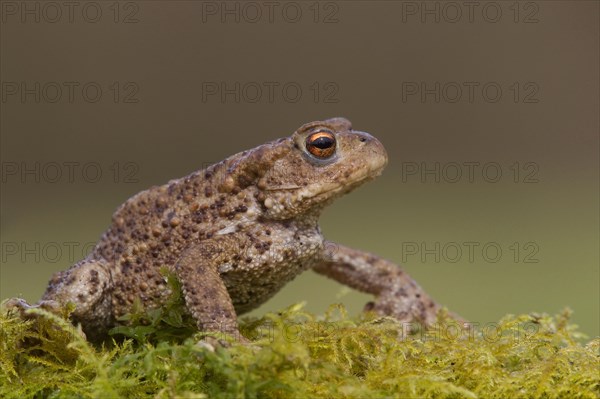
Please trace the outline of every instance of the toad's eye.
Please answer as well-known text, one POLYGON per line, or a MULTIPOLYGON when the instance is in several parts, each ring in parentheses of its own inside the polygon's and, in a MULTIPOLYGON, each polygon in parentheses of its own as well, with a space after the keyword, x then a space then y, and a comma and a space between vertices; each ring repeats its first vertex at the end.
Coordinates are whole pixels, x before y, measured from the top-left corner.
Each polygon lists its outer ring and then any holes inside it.
POLYGON ((310 134, 307 138, 306 141, 306 148, 310 154, 316 157, 321 159, 325 159, 331 157, 335 153, 336 145, 336 140, 334 134, 328 131, 321 131, 310 134))

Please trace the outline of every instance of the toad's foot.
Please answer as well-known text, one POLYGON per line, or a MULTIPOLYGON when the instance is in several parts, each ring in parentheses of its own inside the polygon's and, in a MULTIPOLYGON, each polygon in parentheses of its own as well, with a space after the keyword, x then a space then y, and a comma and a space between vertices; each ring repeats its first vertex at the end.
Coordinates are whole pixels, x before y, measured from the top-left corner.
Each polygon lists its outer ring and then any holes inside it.
POLYGON ((33 305, 29 304, 25 299, 19 298, 11 298, 3 304, 7 311, 14 311, 18 312, 20 317, 24 319, 35 319, 38 315, 26 311, 32 309, 43 309, 58 315, 61 313, 61 308, 58 302, 51 300, 43 300, 33 305))
MULTIPOLYGON (((37 312, 30 312, 30 310, 37 309, 42 309, 60 317, 68 317, 68 311, 56 301, 52 300, 43 300, 33 305, 30 304, 25 300, 21 298, 11 298, 3 304, 3 305, 8 312, 16 312, 22 320, 31 320, 34 322, 34 326, 37 326, 40 319, 45 317, 44 315, 37 312)), ((27 347, 37 345, 37 340, 23 342, 23 346, 27 347)), ((83 339, 87 339, 85 334, 81 329, 77 329, 78 333, 83 339)), ((60 328, 57 325, 56 328, 60 328)), ((37 329, 39 327, 33 327, 37 329)))

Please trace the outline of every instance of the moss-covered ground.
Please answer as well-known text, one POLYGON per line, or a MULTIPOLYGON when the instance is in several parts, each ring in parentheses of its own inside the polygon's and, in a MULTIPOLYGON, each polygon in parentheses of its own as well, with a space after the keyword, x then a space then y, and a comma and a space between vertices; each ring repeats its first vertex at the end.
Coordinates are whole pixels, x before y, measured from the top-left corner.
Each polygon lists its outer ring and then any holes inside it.
POLYGON ((368 315, 349 317, 341 306, 333 305, 327 314, 318 316, 303 311, 301 305, 295 305, 277 314, 268 314, 259 319, 244 319, 241 324, 241 333, 252 341, 250 345, 232 341, 225 347, 206 344, 215 341, 195 331, 189 319, 174 306, 130 316, 132 326, 114 329, 112 338, 102 345, 90 345, 79 330, 67 321, 68 308, 61 317, 36 309, 34 318, 24 321, 16 311, 2 308, 0 315, 0 398, 7 398, 260 398, 520 398, 600 398, 600 339, 586 339, 570 324, 568 310, 556 316, 534 315, 507 316, 498 322, 462 330, 442 316, 439 325, 399 340, 400 325, 395 320, 368 315))

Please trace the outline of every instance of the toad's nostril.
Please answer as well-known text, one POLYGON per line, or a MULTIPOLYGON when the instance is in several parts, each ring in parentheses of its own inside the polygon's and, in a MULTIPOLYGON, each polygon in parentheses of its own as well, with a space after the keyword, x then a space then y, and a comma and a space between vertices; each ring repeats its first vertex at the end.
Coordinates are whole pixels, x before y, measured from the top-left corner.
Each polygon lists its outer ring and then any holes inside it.
POLYGON ((365 137, 360 137, 359 141, 360 140, 362 142, 368 141, 367 140, 367 138, 365 137))

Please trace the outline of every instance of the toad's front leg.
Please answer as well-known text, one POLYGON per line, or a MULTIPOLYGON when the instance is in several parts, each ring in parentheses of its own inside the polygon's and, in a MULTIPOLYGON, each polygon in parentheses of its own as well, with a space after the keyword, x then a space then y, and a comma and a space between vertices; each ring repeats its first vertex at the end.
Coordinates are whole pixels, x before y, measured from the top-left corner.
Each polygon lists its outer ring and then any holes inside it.
POLYGON ((175 266, 175 272, 181 284, 186 306, 195 320, 200 331, 207 332, 226 333, 243 342, 247 341, 239 333, 236 313, 230 296, 218 271, 218 265, 236 250, 235 244, 225 237, 206 240, 199 243, 191 245, 182 254, 175 266))
MULTIPOLYGON (((315 271, 360 291, 375 295, 377 300, 371 306, 367 306, 367 310, 372 310, 382 315, 391 316, 408 325, 415 322, 425 326, 430 326, 435 323, 440 306, 409 276, 397 265, 375 255, 346 247, 332 242, 326 242, 319 261, 313 268, 315 271)), ((459 317, 459 321, 464 322, 459 317)))

